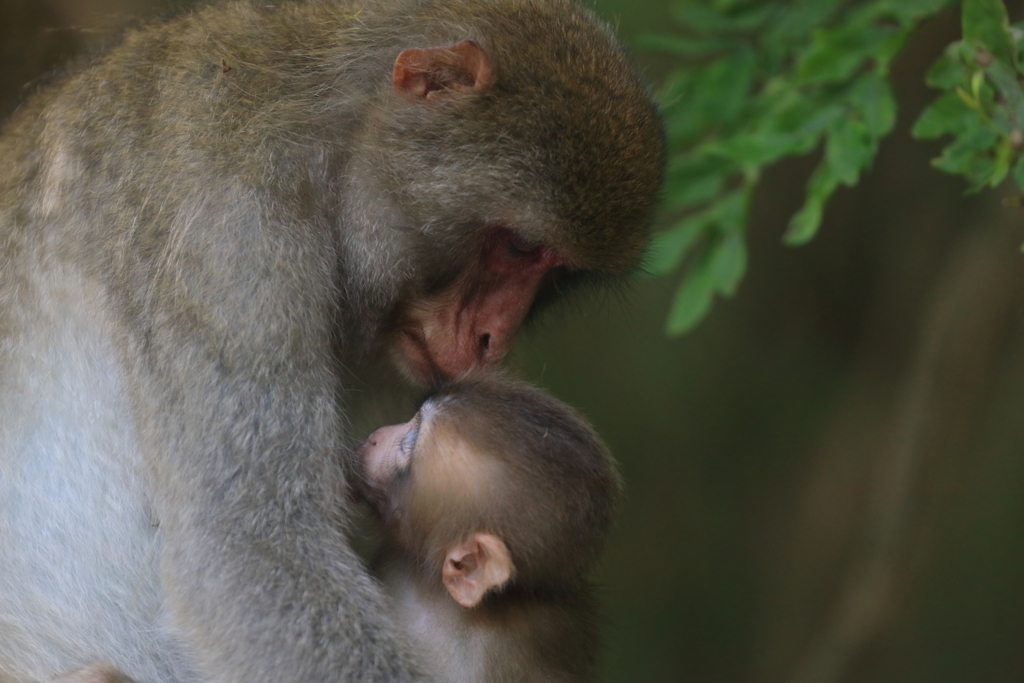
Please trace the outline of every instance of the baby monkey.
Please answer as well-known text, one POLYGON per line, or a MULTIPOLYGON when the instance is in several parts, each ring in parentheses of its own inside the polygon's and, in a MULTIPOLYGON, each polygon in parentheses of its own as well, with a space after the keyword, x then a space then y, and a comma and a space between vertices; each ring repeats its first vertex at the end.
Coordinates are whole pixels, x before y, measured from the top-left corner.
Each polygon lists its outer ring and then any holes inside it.
POLYGON ((536 388, 498 375, 476 375, 447 385, 428 398, 408 423, 379 428, 357 449, 363 495, 382 518, 386 538, 375 568, 394 604, 396 620, 406 629, 429 673, 438 681, 585 681, 594 679, 598 639, 593 599, 583 574, 594 562, 608 533, 621 491, 621 480, 609 451, 587 422, 572 409, 536 388))
MULTIPOLYGON (((379 428, 357 449, 358 489, 382 519, 386 537, 374 567, 393 603, 395 621, 404 629, 432 680, 455 683, 569 683, 595 680, 599 638, 594 601, 584 575, 596 559, 610 528, 622 488, 616 465, 604 443, 578 413, 541 390, 495 373, 480 373, 444 386, 431 395, 408 423, 379 428)), ((57 679, 54 683, 134 683, 114 668, 100 663, 57 679)))

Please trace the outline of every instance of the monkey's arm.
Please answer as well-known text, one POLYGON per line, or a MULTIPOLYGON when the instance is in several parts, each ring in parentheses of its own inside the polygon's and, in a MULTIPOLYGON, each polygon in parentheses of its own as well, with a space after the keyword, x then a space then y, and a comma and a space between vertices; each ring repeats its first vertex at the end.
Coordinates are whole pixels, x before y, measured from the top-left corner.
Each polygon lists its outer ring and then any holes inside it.
POLYGON ((262 683, 409 680, 416 677, 383 608, 382 596, 344 538, 343 479, 337 459, 343 425, 335 345, 352 334, 338 322, 338 233, 310 179, 322 179, 327 147, 281 134, 281 120, 264 111, 289 98, 291 71, 250 68, 246 89, 227 84, 211 35, 275 55, 277 42, 292 35, 272 9, 230 3, 129 34, 125 43, 55 91, 43 118, 54 139, 38 139, 37 147, 52 150, 51 182, 36 203, 54 213, 52 242, 81 270, 102 283, 128 387, 133 447, 159 527, 159 575, 144 578, 158 583, 164 610, 200 675, 212 682, 262 683))
POLYGON ((339 462, 341 419, 337 405, 340 390, 331 352, 334 290, 329 286, 333 253, 316 230, 265 216, 262 221, 219 207, 210 212, 217 225, 202 234, 210 243, 192 244, 172 267, 143 269, 147 277, 160 279, 144 289, 145 297, 122 289, 126 310, 140 311, 136 327, 148 333, 133 346, 130 375, 138 429, 162 536, 160 584, 171 619, 195 654, 199 670, 219 682, 407 681, 416 678, 384 610, 382 595, 344 538, 344 480, 339 462), (284 246, 263 234, 248 244, 216 244, 224 235, 248 232, 287 233, 295 240, 284 246))
POLYGON ((412 668, 398 644, 378 591, 342 535, 343 519, 329 501, 341 499, 342 479, 335 462, 332 381, 325 373, 295 368, 281 381, 227 375, 184 344, 176 367, 162 378, 151 375, 138 396, 152 407, 147 444, 163 543, 159 580, 173 624, 181 631, 201 670, 215 681, 328 681, 413 680, 412 668))

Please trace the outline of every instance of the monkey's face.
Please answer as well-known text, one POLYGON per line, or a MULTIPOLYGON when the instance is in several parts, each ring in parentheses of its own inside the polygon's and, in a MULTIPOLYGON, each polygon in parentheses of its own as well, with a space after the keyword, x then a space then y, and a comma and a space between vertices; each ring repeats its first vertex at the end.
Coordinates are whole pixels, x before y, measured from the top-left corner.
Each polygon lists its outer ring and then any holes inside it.
POLYGON ((410 467, 423 421, 423 413, 421 409, 409 422, 378 428, 356 450, 362 476, 359 482, 361 493, 386 521, 395 516, 400 495, 408 480, 410 467))
POLYGON ((506 228, 492 228, 486 231, 481 247, 455 279, 439 290, 422 297, 398 312, 393 358, 400 369, 414 381, 426 381, 459 376, 479 365, 497 362, 507 353, 518 330, 548 273, 564 263, 561 254, 554 248, 525 241, 506 228))
POLYGON ((360 457, 366 479, 373 487, 385 487, 398 477, 407 472, 411 461, 422 420, 422 413, 418 411, 413 418, 405 423, 385 426, 375 430, 357 450, 360 457))
POLYGON ((428 401, 409 422, 378 428, 357 449, 361 472, 360 485, 362 495, 379 514, 388 532, 413 556, 425 558, 461 534, 457 530, 476 528, 483 516, 481 511, 494 504, 494 486, 506 478, 492 458, 486 458, 451 425, 435 418, 442 408, 428 401))
MULTIPOLYGON (((388 143, 369 148, 356 176, 376 179, 403 240, 420 243, 405 251, 412 280, 396 284, 398 306, 384 335, 393 360, 405 377, 424 384, 458 377, 475 367, 494 363, 507 353, 519 327, 556 269, 562 275, 616 278, 630 272, 641 259, 664 165, 664 146, 655 108, 627 61, 605 32, 586 14, 573 18, 576 43, 560 33, 566 24, 535 16, 537 23, 564 52, 523 57, 523 44, 494 35, 487 46, 470 39, 441 47, 410 48, 400 53, 393 66, 392 91, 374 122, 374 134, 388 143)), ((382 262, 376 273, 399 272, 382 262)))

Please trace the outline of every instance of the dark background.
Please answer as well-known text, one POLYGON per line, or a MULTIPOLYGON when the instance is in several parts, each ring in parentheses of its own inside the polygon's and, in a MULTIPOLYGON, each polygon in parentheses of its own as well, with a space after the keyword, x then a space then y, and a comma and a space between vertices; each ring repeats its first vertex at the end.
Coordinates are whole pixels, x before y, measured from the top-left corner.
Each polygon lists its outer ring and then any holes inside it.
MULTIPOLYGON (((512 364, 591 417, 621 461, 630 497, 596 578, 605 605, 607 642, 604 677, 608 681, 768 682, 1024 681, 1024 255, 1024 210, 1003 205, 1010 188, 966 197, 963 183, 929 167, 942 144, 912 141, 907 128, 932 95, 923 84, 923 73, 945 44, 959 37, 957 15, 953 11, 926 22, 895 66, 900 122, 858 187, 840 191, 829 206, 820 235, 808 247, 782 247, 780 236, 798 205, 814 158, 786 161, 768 172, 756 196, 749 232, 750 269, 735 299, 717 304, 710 317, 689 337, 668 340, 662 330, 674 281, 636 278, 625 292, 597 294, 548 315, 524 335, 512 364)), ((6 113, 24 95, 23 85, 82 49, 96 45, 128 17, 167 5, 153 0, 0 0, 0 109, 6 113)), ((654 0, 602 0, 595 9, 618 26, 623 38, 666 29, 670 5, 654 0)), ((669 65, 640 53, 636 57, 654 82, 669 65)))

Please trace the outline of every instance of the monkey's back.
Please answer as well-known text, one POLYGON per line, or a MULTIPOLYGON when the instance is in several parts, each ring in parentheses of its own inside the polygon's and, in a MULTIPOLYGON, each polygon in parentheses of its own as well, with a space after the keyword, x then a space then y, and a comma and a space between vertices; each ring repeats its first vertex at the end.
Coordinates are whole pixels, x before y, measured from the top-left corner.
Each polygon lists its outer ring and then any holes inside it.
MULTIPOLYGON (((253 192, 295 196, 280 185, 297 182, 284 156, 314 147, 300 141, 308 123, 289 122, 289 113, 309 104, 305 84, 285 83, 296 72, 314 80, 316 75, 281 58, 300 26, 294 13, 235 3, 148 24, 128 32, 116 46, 72 68, 25 101, 4 125, 0 142, 0 549, 0 682, 39 682, 101 657, 146 683, 193 680, 166 615, 158 577, 162 542, 147 480, 152 473, 141 455, 131 356, 146 341, 137 331, 151 328, 156 292, 165 289, 173 302, 176 278, 239 257, 239 241, 216 234, 218 225, 228 226, 253 192), (265 161, 275 130, 283 142, 271 169, 265 161), (203 231, 208 239, 182 239, 203 231)), ((276 262, 258 238, 249 249, 253 261, 276 262)), ((335 8, 331 26, 319 24, 320 36, 349 20, 335 8)), ((316 45, 291 53, 297 61, 315 60, 316 45)), ((203 313, 173 306, 169 309, 185 316, 203 313)), ((321 261, 331 252, 317 244, 321 261)))

